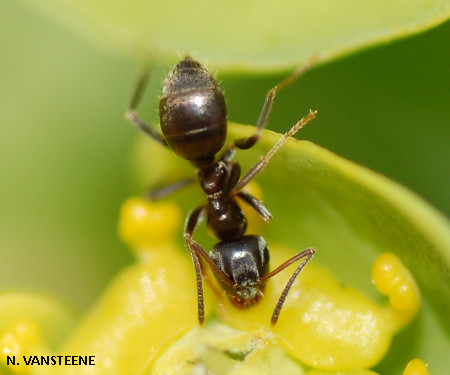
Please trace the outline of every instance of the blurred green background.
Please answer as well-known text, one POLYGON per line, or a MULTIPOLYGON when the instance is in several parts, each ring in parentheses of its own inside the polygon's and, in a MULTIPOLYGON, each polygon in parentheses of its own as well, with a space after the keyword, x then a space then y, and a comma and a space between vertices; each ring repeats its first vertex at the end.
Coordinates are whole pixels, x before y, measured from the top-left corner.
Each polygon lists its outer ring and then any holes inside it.
MULTIPOLYGON (((117 238, 116 223, 120 204, 128 195, 142 192, 131 182, 131 151, 138 134, 124 119, 124 112, 137 69, 135 61, 122 60, 98 48, 64 27, 30 10, 18 2, 0 1, 1 74, 0 78, 0 288, 21 288, 45 290, 84 308, 92 302, 115 272, 133 259, 117 238)), ((308 139, 341 155, 388 176, 412 189, 449 217, 450 213, 450 126, 450 26, 449 22, 420 35, 362 51, 314 69, 279 95, 269 125, 272 130, 285 131, 311 108, 319 110, 319 117, 300 134, 301 138, 308 139)), ((230 119, 241 123, 255 123, 266 92, 286 75, 254 76, 222 75, 218 73, 228 100, 230 119)), ((151 82, 151 90, 141 112, 146 119, 157 121, 157 94, 162 79, 158 78, 151 82)), ((160 67, 161 74, 170 67, 160 67)))

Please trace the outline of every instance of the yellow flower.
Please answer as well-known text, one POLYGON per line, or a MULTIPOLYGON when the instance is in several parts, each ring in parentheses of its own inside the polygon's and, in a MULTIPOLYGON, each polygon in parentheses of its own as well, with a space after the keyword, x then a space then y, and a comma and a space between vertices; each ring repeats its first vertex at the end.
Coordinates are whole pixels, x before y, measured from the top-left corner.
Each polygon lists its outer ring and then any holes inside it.
MULTIPOLYGON (((255 374, 366 375, 379 373, 373 369, 389 352, 393 336, 413 320, 420 308, 420 293, 414 279, 399 257, 390 252, 381 252, 371 263, 372 272, 362 272, 365 280, 353 285, 339 274, 339 262, 328 264, 326 254, 335 241, 335 258, 343 260, 347 270, 364 269, 364 262, 342 253, 342 238, 346 238, 349 250, 359 244, 363 254, 371 246, 354 233, 344 233, 351 228, 346 221, 353 216, 360 217, 361 210, 339 215, 340 229, 330 228, 333 236, 323 233, 324 241, 318 235, 317 256, 300 274, 288 296, 277 324, 271 328, 270 317, 276 302, 290 275, 287 270, 270 279, 262 302, 247 310, 237 310, 224 298, 218 298, 205 284, 206 325, 202 327, 198 324, 194 270, 187 252, 180 243, 182 215, 177 204, 166 201, 150 203, 143 199, 132 197, 122 207, 119 229, 120 235, 136 255, 137 261, 120 272, 112 281, 99 300, 70 334, 69 329, 75 326, 73 314, 47 297, 13 292, 0 296, 0 342, 3 355, 0 368, 16 374, 189 374, 210 372, 216 374, 255 374), (95 365, 41 365, 45 359, 60 356, 94 357, 95 365), (370 284, 371 277, 379 292, 388 297, 383 303, 361 283, 370 284), (34 365, 13 365, 13 355, 37 361, 34 365)), ((372 182, 372 189, 350 189, 353 198, 367 206, 390 207, 377 195, 367 196, 382 185, 374 186, 378 181, 364 172, 365 181, 372 182)), ((267 226, 272 266, 279 265, 296 251, 287 242, 280 245, 270 230, 275 224, 267 226)), ((328 170, 322 165, 319 169, 323 179, 335 180, 334 194, 342 194, 343 187, 352 187, 351 181, 343 183, 339 179, 345 173, 352 178, 353 166, 340 171, 336 166, 328 170)), ((428 371, 423 361, 410 357, 411 363, 403 363, 404 375, 427 375, 428 371)), ((391 228, 401 221, 404 233, 411 233, 405 222, 395 217, 398 213, 390 211, 391 228)), ((295 231, 296 217, 292 216, 292 221, 285 221, 285 231, 295 231)), ((319 206, 318 213, 336 217, 328 201, 327 211, 319 206)), ((320 160, 320 151, 307 144, 306 151, 320 160)), ((362 221, 357 233, 363 233, 368 229, 362 221)), ((329 198, 319 186, 324 180, 316 180, 323 198, 329 198)), ((296 205, 295 198, 288 194, 282 199, 288 199, 296 205)), ((315 227, 304 221, 302 229, 315 227)), ((387 216, 374 212, 376 220, 387 216)), ((343 201, 338 199, 332 203, 340 206, 343 201)), ((290 237, 299 240, 298 232, 290 237)), ((318 218, 313 214, 310 218, 313 222, 318 218)), ((312 157, 304 158, 308 165, 312 157)))

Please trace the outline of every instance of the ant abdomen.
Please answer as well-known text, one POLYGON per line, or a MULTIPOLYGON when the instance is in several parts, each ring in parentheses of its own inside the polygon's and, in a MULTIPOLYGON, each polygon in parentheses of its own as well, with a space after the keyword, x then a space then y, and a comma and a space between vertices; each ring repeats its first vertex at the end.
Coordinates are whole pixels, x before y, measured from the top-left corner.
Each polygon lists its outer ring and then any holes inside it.
POLYGON ((227 111, 224 96, 215 79, 201 64, 187 57, 176 65, 169 74, 165 82, 160 100, 160 119, 161 129, 165 140, 175 153, 186 160, 200 160, 211 159, 224 146, 227 130, 227 111))
POLYGON ((224 282, 216 275, 217 279, 221 284, 232 303, 239 308, 246 308, 256 303, 262 298, 266 282, 261 282, 261 278, 269 272, 269 253, 267 243, 263 237, 255 235, 247 235, 231 241, 222 241, 215 245, 209 254, 220 270, 224 272, 234 284, 236 289, 224 282))

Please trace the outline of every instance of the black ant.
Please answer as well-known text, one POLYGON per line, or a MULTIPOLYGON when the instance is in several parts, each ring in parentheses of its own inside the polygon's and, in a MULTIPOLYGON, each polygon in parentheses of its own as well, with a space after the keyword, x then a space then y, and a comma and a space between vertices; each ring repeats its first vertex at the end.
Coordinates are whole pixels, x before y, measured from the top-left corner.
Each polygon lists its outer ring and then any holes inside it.
MULTIPOLYGON (((305 258, 292 275, 285 287, 274 309, 271 320, 272 326, 276 323, 286 297, 296 278, 305 265, 315 253, 314 249, 309 248, 297 254, 269 273, 269 250, 263 237, 255 235, 245 235, 247 220, 236 198, 240 198, 257 212, 267 222, 273 217, 262 202, 250 194, 242 190, 268 163, 270 159, 288 138, 293 135, 303 126, 315 117, 316 113, 312 111, 297 123, 270 149, 268 153, 241 178, 240 164, 233 160, 236 149, 248 149, 254 146, 260 137, 261 131, 265 126, 277 91, 286 86, 306 70, 307 66, 301 67, 279 84, 268 92, 254 133, 251 137, 235 139, 216 161, 216 154, 224 147, 227 131, 227 111, 224 96, 215 78, 199 63, 187 56, 176 65, 168 75, 165 81, 159 103, 159 110, 162 135, 139 117, 135 111, 141 99, 147 79, 147 75, 142 76, 130 103, 126 116, 129 121, 146 135, 172 150, 179 156, 191 162, 195 167, 199 182, 207 198, 207 203, 192 210, 187 217, 184 232, 184 237, 194 265, 196 276, 198 303, 198 318, 201 325, 204 321, 204 307, 202 277, 205 271, 200 259, 207 262, 232 303, 239 308, 246 308, 262 299, 267 280, 298 260, 305 258), (205 217, 207 226, 220 241, 208 254, 193 238, 194 231, 205 217)), ((186 179, 156 190, 148 194, 148 198, 153 199, 165 196, 194 181, 193 179, 186 179)))

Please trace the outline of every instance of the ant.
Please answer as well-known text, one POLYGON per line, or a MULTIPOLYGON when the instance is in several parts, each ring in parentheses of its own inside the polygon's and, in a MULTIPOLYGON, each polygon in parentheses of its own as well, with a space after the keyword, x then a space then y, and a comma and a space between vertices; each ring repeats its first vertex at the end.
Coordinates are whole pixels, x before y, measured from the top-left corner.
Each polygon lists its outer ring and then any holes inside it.
MULTIPOLYGON (((268 92, 258 120, 255 133, 250 137, 235 139, 217 159, 216 156, 225 144, 227 129, 227 111, 224 96, 218 83, 205 67, 190 57, 185 57, 169 73, 163 86, 159 104, 160 123, 162 135, 138 116, 136 109, 143 95, 148 75, 143 75, 137 85, 126 115, 127 119, 148 137, 173 150, 178 156, 191 162, 195 168, 199 183, 206 195, 207 203, 194 209, 188 214, 184 230, 184 237, 195 268, 198 303, 198 319, 200 324, 205 323, 202 275, 207 280, 202 260, 208 264, 231 302, 238 308, 246 308, 256 303, 262 298, 267 280, 293 263, 305 258, 298 266, 287 283, 274 309, 270 323, 275 326, 287 295, 299 273, 316 252, 311 247, 295 255, 273 271, 269 272, 269 250, 264 237, 256 235, 246 235, 247 220, 237 201, 238 197, 252 208, 267 222, 273 217, 260 200, 242 189, 261 172, 285 141, 316 116, 315 110, 296 123, 242 178, 239 164, 233 160, 236 149, 248 149, 254 146, 267 122, 276 93, 289 84, 307 69, 308 65, 301 67, 268 92), (220 241, 208 254, 193 238, 194 231, 205 217, 208 228, 220 241)), ((148 193, 147 198, 152 199, 163 197, 191 183, 195 179, 185 179, 148 193)))

